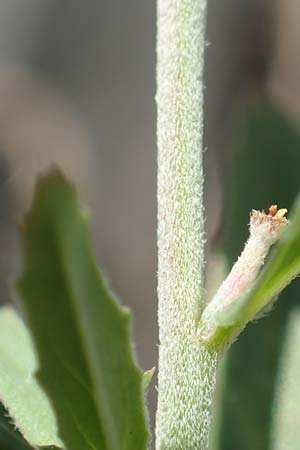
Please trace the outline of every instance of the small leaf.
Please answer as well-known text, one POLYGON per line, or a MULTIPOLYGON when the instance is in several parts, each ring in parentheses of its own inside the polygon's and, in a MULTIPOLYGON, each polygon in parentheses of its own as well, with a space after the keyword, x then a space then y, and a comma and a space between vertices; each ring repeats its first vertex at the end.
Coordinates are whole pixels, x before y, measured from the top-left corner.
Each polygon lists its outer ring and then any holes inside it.
POLYGON ((52 401, 58 420, 59 433, 67 448, 74 450, 143 450, 147 447, 148 435, 143 398, 142 373, 135 363, 130 342, 130 315, 127 309, 121 307, 110 292, 97 266, 92 252, 86 215, 82 214, 74 189, 59 171, 52 171, 48 176, 41 179, 37 187, 32 208, 26 219, 24 230, 24 271, 18 282, 18 289, 38 353, 40 364, 38 379, 52 401))
POLYGON ((144 372, 143 375, 143 386, 144 390, 147 390, 152 380, 156 368, 154 366, 153 368, 149 370, 144 372))
POLYGON ((0 401, 3 403, 14 423, 26 440, 33 445, 51 445, 62 446, 62 442, 58 439, 57 432, 57 428, 55 416, 47 397, 36 381, 34 374, 37 368, 37 362, 32 343, 28 332, 23 322, 12 308, 3 306, 0 310, 0 401))

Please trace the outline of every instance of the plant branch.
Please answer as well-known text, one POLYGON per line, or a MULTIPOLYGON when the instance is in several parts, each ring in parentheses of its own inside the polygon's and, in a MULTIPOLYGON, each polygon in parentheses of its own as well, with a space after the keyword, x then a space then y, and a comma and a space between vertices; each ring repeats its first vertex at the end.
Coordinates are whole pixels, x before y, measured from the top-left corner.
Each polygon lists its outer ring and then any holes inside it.
POLYGON ((156 428, 157 450, 203 450, 207 448, 208 434, 211 419, 210 408, 215 382, 217 354, 209 351, 196 335, 197 322, 204 305, 203 292, 204 242, 204 217, 202 196, 203 184, 202 164, 203 92, 202 74, 205 43, 204 35, 206 0, 158 0, 158 41, 157 46, 158 66, 157 70, 158 142, 158 280, 160 345, 159 358, 158 404, 156 428))

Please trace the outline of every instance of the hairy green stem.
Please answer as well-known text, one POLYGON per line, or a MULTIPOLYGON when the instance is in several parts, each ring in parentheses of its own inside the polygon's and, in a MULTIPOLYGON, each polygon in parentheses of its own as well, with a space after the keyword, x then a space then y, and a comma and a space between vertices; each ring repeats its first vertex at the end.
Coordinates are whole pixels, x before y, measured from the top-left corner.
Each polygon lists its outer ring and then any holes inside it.
POLYGON ((205 43, 204 32, 205 24, 206 0, 158 0, 158 41, 157 45, 158 61, 157 75, 158 89, 157 95, 158 117, 158 250, 159 342, 158 406, 156 425, 156 450, 206 450, 211 418, 210 409, 214 390, 217 361, 217 352, 210 351, 197 337, 197 321, 204 306, 203 295, 204 239, 204 216, 202 195, 203 185, 202 162, 203 94, 202 72, 205 43))

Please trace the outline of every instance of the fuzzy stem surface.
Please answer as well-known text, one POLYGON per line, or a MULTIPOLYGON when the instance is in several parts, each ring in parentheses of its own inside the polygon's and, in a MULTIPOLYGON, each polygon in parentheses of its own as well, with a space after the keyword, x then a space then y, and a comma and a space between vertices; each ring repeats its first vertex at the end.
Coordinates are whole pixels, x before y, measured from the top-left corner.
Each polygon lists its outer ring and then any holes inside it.
POLYGON ((206 0, 158 0, 157 82, 158 140, 158 254, 159 340, 158 405, 156 423, 156 450, 206 450, 208 443, 208 435, 211 419, 211 405, 215 384, 217 354, 206 347, 197 336, 197 322, 203 308, 204 227, 202 153, 203 105, 203 62, 205 43, 204 32, 205 26, 206 0))

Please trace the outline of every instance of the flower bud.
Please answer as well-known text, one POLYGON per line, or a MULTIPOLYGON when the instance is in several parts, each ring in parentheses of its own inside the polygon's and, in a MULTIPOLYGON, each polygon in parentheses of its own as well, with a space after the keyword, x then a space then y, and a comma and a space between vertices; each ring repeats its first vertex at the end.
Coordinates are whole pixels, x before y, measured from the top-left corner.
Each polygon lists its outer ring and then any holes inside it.
POLYGON ((216 324, 214 319, 224 310, 249 289, 251 288, 268 254, 270 247, 277 241, 282 230, 287 226, 288 222, 286 218, 287 209, 278 209, 276 205, 272 205, 267 213, 263 211, 252 210, 250 218, 250 235, 243 251, 227 277, 222 283, 213 299, 204 310, 201 320, 206 326, 200 330, 202 338, 209 337, 216 324))

